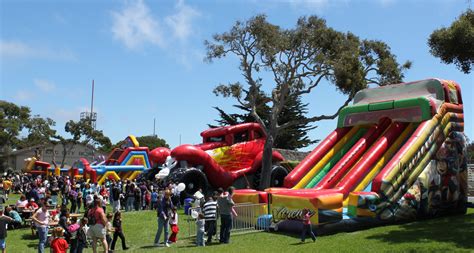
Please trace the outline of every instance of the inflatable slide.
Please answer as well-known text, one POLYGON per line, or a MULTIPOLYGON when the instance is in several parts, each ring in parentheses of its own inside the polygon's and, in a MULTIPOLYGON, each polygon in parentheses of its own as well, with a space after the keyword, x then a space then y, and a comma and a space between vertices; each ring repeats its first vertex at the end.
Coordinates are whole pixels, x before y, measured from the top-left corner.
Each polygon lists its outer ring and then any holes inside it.
MULTIPOLYGON (((339 116, 337 128, 324 139, 284 180, 284 188, 270 188, 265 191, 269 196, 269 210, 274 222, 280 222, 290 219, 288 213, 298 212, 305 208, 312 210, 312 224, 324 224, 365 217, 380 220, 414 219, 423 216, 433 216, 448 213, 465 212, 467 172, 466 168, 463 114, 463 104, 459 85, 455 82, 435 79, 391 85, 359 91, 355 96, 353 105, 343 108, 339 116)), ((237 193, 237 199, 249 199, 242 197, 263 192, 247 192, 237 193)))

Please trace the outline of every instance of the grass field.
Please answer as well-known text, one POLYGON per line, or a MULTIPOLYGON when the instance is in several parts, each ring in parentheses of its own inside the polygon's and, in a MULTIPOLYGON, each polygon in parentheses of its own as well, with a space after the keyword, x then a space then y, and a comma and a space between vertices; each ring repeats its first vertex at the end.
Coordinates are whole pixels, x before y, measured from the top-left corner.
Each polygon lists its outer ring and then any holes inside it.
MULTIPOLYGON (((123 215, 124 220, 123 224, 128 246, 132 248, 126 252, 155 252, 159 251, 172 252, 246 252, 373 252, 474 252, 474 209, 469 209, 468 214, 460 216, 454 216, 390 226, 380 227, 349 233, 341 233, 333 235, 319 237, 315 243, 309 240, 304 244, 300 244, 298 237, 283 234, 260 232, 231 236, 231 243, 223 245, 213 244, 203 247, 195 247, 190 239, 180 239, 180 237, 187 236, 187 225, 184 219, 184 215, 181 215, 178 243, 168 248, 156 248, 152 246, 157 227, 156 214, 152 211, 129 212, 123 215)), ((8 231, 7 244, 8 252, 36 252, 38 239, 32 236, 29 228, 8 231)), ((18 196, 11 196, 9 203, 15 202, 18 196)), ((84 252, 93 252, 88 249, 84 252)))

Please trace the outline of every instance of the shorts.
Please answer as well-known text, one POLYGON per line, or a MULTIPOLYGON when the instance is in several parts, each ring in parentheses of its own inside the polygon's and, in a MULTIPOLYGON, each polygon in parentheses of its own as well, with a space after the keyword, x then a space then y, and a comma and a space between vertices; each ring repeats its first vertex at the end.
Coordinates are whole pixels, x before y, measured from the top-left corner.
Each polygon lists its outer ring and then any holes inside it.
POLYGON ((6 242, 5 237, 4 239, 0 239, 0 249, 5 249, 6 247, 6 242))
POLYGON ((104 226, 101 224, 95 224, 90 227, 88 231, 88 236, 92 238, 96 238, 101 239, 105 238, 106 234, 106 230, 104 226))

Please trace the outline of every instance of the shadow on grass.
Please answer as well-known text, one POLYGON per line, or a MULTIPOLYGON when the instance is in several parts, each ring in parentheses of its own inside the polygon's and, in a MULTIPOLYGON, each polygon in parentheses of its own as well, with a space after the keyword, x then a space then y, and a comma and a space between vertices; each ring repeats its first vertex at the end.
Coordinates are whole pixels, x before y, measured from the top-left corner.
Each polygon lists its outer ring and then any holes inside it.
POLYGON ((38 237, 29 233, 25 234, 22 234, 21 236, 23 240, 38 240, 38 237))
POLYGON ((452 216, 448 216, 440 218, 419 221, 400 225, 400 229, 377 235, 368 236, 367 239, 378 240, 383 242, 392 244, 407 243, 416 243, 421 245, 424 243, 438 242, 443 243, 452 243, 456 245, 456 247, 468 249, 474 249, 474 240, 472 240, 472 235, 474 231, 474 214, 466 214, 468 215, 452 216))

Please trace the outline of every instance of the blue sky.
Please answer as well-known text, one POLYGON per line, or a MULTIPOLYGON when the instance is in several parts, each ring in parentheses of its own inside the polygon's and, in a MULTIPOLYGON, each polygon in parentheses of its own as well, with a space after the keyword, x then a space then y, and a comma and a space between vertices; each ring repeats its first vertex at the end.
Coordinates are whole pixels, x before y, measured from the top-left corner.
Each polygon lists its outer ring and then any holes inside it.
MULTIPOLYGON (((201 1, 160 1, 154 0, 132 1, 70 1, 2 0, 0 4, 0 99, 31 107, 33 113, 52 118, 57 122, 57 129, 62 131, 65 122, 70 119, 78 120, 80 111, 89 110, 91 83, 94 78, 96 87, 94 110, 98 112, 97 126, 115 142, 131 134, 138 136, 152 134, 154 117, 158 136, 163 138, 173 147, 181 143, 197 143, 201 141, 199 133, 218 116, 213 106, 231 110, 234 100, 214 96, 212 90, 217 84, 242 80, 236 58, 231 57, 208 64, 203 61, 205 50, 203 42, 214 34, 225 32, 238 20, 245 20, 257 14, 267 14, 270 22, 286 28, 292 28, 299 16, 317 15, 326 19, 328 25, 340 31, 350 31, 362 38, 383 40, 388 44, 401 63, 409 59, 414 63, 412 69, 406 72, 406 82, 434 77, 454 80, 461 84, 465 105, 466 134, 473 139, 473 75, 464 75, 453 66, 443 64, 429 53, 427 38, 434 29, 449 25, 469 6, 466 0, 403 1, 395 0, 356 0, 234 1, 205 0, 201 1)), ((345 99, 329 85, 324 84, 303 99, 309 104, 309 116, 333 112, 345 99)), ((308 133, 312 139, 322 139, 337 126, 335 121, 316 122, 318 128, 308 133)))

